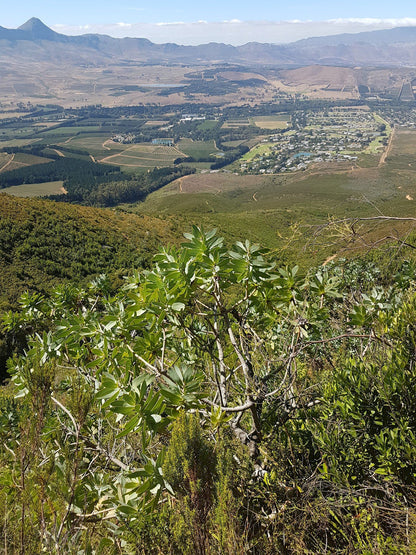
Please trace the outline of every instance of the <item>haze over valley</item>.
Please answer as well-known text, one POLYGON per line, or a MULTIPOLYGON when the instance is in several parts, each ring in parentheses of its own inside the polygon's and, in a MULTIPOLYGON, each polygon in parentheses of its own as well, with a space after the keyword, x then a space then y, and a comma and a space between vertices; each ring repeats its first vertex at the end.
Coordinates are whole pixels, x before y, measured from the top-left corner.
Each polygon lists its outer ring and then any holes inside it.
POLYGON ((298 94, 313 98, 359 98, 361 89, 366 88, 376 95, 397 97, 404 82, 412 84, 416 74, 412 66, 416 65, 416 26, 354 34, 308 39, 284 45, 249 43, 238 47, 217 43, 194 46, 182 46, 174 44, 154 44, 148 40, 131 38, 119 39, 97 35, 67 36, 54 32, 37 19, 33 18, 17 29, 0 28, 0 61, 2 69, 0 92, 3 104, 21 102, 46 102, 69 106, 96 104, 112 106, 154 102, 162 104, 174 104, 186 102, 237 103, 244 95, 246 102, 271 101, 281 93, 298 94), (228 93, 229 88, 239 90, 237 95, 228 93), (218 80, 226 85, 222 91, 218 84, 218 80))

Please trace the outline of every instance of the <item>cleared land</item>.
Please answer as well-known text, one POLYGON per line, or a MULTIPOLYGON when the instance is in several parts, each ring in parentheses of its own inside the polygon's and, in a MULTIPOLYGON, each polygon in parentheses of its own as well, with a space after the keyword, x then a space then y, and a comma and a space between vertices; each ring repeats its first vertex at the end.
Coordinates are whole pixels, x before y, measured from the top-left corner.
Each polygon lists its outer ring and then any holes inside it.
POLYGON ((37 197, 50 195, 61 194, 66 192, 63 186, 63 181, 56 181, 52 182, 49 182, 33 184, 27 184, 5 188, 0 190, 0 193, 6 193, 14 196, 23 197, 37 197))
POLYGON ((260 128, 272 130, 279 129, 285 129, 289 126, 290 122, 290 116, 284 114, 276 116, 257 116, 251 119, 254 125, 260 128))

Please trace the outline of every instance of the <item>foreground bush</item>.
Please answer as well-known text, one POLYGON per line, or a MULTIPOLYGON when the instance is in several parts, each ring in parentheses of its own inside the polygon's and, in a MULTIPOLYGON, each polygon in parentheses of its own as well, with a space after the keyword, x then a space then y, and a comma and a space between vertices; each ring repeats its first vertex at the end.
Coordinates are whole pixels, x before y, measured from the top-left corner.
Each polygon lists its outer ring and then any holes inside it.
POLYGON ((0 492, 4 543, 11 552, 96 553, 411 553, 416 541, 413 530, 416 446, 415 435, 415 333, 416 299, 411 278, 385 287, 364 287, 352 262, 347 268, 320 268, 303 277, 296 268, 276 268, 258 246, 239 242, 229 251, 215 233, 194 228, 180 249, 166 249, 155 257, 153 269, 132 275, 117 296, 110 296, 106 278, 100 277, 85 290, 63 287, 48 298, 26 294, 20 313, 7 313, 2 322, 8 334, 28 334, 28 351, 8 363, 13 382, 4 390, 1 402, 0 492))

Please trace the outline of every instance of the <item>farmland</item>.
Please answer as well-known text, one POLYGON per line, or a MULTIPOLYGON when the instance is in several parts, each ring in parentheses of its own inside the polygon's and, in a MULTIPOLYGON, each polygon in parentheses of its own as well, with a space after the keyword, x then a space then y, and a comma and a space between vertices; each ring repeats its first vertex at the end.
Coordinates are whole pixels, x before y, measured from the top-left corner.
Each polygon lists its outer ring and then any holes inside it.
MULTIPOLYGON (((381 211, 408 211, 416 197, 413 153, 416 148, 416 136, 411 124, 416 123, 416 111, 410 106, 397 112, 385 104, 375 108, 365 104, 349 106, 343 104, 276 105, 274 112, 257 107, 235 107, 228 109, 203 106, 191 113, 186 107, 131 107, 116 110, 89 108, 83 110, 52 109, 39 115, 23 113, 21 118, 0 120, 0 169, 4 176, 8 170, 64 159, 102 165, 111 172, 85 202, 106 202, 110 194, 112 206, 120 202, 133 202, 148 193, 138 193, 141 186, 146 192, 156 190, 149 181, 143 181, 156 168, 170 168, 172 178, 156 177, 162 185, 141 204, 123 204, 122 208, 144 214, 162 215, 191 223, 195 218, 208 226, 217 225, 225 234, 249 236, 272 247, 278 241, 278 235, 290 234, 293 225, 308 225, 346 214, 372 214, 374 202, 381 211), (170 137, 174 145, 152 144, 152 140, 170 137), (190 176, 187 167, 196 172, 190 176)), ((47 195, 62 192, 63 181, 60 177, 45 178, 45 182, 18 185, 7 192, 20 195, 47 195)), ((78 186, 71 180, 71 192, 67 198, 73 198, 78 186)))
POLYGON ((208 157, 215 154, 218 150, 218 149, 213 141, 195 141, 188 139, 183 139, 178 143, 178 147, 185 155, 196 158, 208 157))
POLYGON ((285 129, 289 127, 291 119, 289 115, 282 114, 278 116, 258 116, 252 119, 252 123, 258 127, 265 129, 272 130, 281 129, 285 129))
POLYGON ((2 189, 1 192, 20 197, 40 197, 52 195, 62 194, 64 191, 63 185, 63 181, 57 181, 53 182, 47 182, 35 184, 28 184, 10 187, 2 189))
MULTIPOLYGON (((161 146, 161 145, 156 146, 143 144, 137 145, 124 145, 124 149, 111 155, 107 150, 107 155, 103 157, 98 158, 99 162, 113 164, 121 167, 125 166, 131 168, 152 168, 173 165, 174 160, 180 156, 185 154, 174 147, 161 146)), ((119 150, 118 145, 115 150, 119 150)))

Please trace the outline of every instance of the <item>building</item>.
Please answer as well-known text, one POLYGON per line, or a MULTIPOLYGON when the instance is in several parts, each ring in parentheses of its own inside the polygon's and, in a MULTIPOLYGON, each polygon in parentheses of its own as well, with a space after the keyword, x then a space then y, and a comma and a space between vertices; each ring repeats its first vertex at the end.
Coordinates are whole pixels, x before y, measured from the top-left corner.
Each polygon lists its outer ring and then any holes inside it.
POLYGON ((156 138, 151 140, 153 145, 172 146, 174 145, 174 140, 171 138, 156 138))

